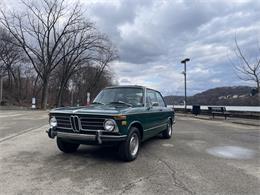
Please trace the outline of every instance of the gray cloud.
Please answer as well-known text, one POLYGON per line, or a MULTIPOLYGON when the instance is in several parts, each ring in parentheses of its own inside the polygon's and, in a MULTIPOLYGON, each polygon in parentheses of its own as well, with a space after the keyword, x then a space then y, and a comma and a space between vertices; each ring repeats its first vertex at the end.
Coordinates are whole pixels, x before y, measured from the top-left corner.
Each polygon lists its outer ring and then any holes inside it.
POLYGON ((112 68, 120 84, 135 84, 146 85, 160 90, 165 94, 183 94, 183 65, 179 62, 185 57, 190 57, 191 61, 188 64, 188 93, 193 94, 206 89, 219 86, 251 84, 239 80, 234 73, 230 60, 236 61, 234 54, 234 39, 236 35, 240 45, 248 58, 253 61, 257 54, 257 44, 260 40, 260 1, 248 0, 212 0, 208 1, 202 0, 123 0, 107 1, 103 0, 87 1, 81 1, 87 8, 87 15, 92 21, 96 22, 97 27, 103 32, 107 34, 118 48, 120 60, 112 64, 112 68))
POLYGON ((234 1, 229 3, 218 1, 208 3, 204 1, 196 1, 194 4, 189 1, 182 2, 164 1, 164 4, 159 1, 155 1, 152 5, 140 7, 135 13, 135 19, 117 26, 120 39, 118 43, 121 59, 121 67, 116 66, 118 77, 127 77, 136 78, 134 82, 141 82, 152 85, 168 93, 174 93, 182 90, 182 86, 177 84, 182 83, 182 77, 180 74, 182 67, 179 62, 184 57, 188 56, 192 59, 188 65, 189 83, 190 94, 212 87, 227 85, 250 84, 241 82, 236 76, 229 60, 234 57, 234 39, 236 35, 241 45, 245 50, 248 56, 255 57, 256 43, 259 38, 260 27, 259 22, 260 15, 257 8, 260 8, 259 3, 253 1, 243 2, 234 1), (170 71, 174 71, 171 81, 170 78, 165 80, 165 74, 170 71), (163 65, 168 68, 166 71, 155 69, 158 65, 163 65), (176 78, 175 84, 170 83, 176 78), (172 89, 165 89, 166 86, 172 89))

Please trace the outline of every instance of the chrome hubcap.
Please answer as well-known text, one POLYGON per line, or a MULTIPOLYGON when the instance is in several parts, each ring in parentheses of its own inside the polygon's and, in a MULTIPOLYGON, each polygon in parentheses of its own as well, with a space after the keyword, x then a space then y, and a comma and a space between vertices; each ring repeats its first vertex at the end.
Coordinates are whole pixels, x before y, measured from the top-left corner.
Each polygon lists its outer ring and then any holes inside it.
POLYGON ((134 133, 131 138, 130 141, 130 152, 132 156, 135 156, 137 154, 139 146, 139 139, 137 134, 135 133, 134 133))

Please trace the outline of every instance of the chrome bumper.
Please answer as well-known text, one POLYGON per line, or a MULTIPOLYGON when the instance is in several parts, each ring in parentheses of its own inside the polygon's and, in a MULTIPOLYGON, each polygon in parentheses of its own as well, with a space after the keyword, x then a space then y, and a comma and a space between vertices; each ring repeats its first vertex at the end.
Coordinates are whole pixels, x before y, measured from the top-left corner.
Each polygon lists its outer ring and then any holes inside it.
POLYGON ((72 140, 77 141, 84 141, 97 142, 98 144, 102 144, 102 142, 112 142, 125 141, 127 137, 127 135, 104 135, 103 136, 102 131, 97 131, 96 134, 85 134, 75 133, 71 133, 56 131, 53 129, 49 129, 47 132, 49 136, 50 138, 54 138, 56 136, 60 138, 72 140), (54 136, 50 136, 49 134, 53 135, 54 136))

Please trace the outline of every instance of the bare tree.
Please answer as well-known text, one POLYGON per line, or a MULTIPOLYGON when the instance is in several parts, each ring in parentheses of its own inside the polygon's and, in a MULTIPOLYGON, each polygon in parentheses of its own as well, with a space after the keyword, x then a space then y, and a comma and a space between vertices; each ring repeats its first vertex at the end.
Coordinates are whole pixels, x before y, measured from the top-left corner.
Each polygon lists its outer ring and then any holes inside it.
MULTIPOLYGON (((57 96, 56 101, 56 105, 59 106, 62 104, 62 99, 63 93, 68 84, 69 79, 83 66, 88 66, 91 64, 102 61, 104 54, 110 54, 112 51, 109 49, 112 47, 110 43, 106 37, 95 30, 93 24, 89 23, 84 23, 85 27, 84 26, 85 31, 74 31, 74 35, 62 49, 63 55, 65 56, 56 70, 56 74, 59 79, 59 87, 57 96), (77 42, 79 39, 80 44, 73 52, 68 55, 64 55, 67 51, 69 49, 77 42)), ((114 52, 113 55, 117 55, 114 52)), ((105 63, 108 65, 108 62, 105 63)), ((112 60, 111 58, 109 62, 112 60)))
POLYGON ((12 81, 14 81, 16 86, 17 89, 19 85, 19 83, 18 79, 15 73, 15 71, 17 64, 23 60, 23 56, 21 50, 17 46, 13 44, 14 40, 13 39, 7 31, 1 28, 0 31, 0 102, 2 101, 3 83, 3 77, 8 74, 8 87, 12 89, 12 81))
POLYGON ((91 100, 96 97, 96 96, 103 88, 107 86, 112 85, 112 76, 110 72, 106 69, 103 70, 102 74, 100 74, 100 70, 99 67, 95 66, 86 66, 81 68, 80 69, 76 74, 72 76, 72 77, 69 83, 74 85, 71 90, 70 88, 71 99, 72 105, 76 102, 82 105, 85 105, 87 101, 87 92, 89 92, 91 96, 91 100), (88 81, 92 81, 96 80, 95 82, 95 87, 92 87, 93 83, 88 81), (100 75, 98 79, 97 81, 96 79, 97 75, 98 75, 100 75))
POLYGON ((87 92, 89 92, 93 91, 95 87, 96 87, 100 80, 100 79, 103 75, 103 74, 108 66, 110 62, 111 62, 118 58, 117 51, 112 45, 111 43, 105 50, 101 51, 98 59, 96 67, 97 67, 96 72, 95 70, 94 78, 90 80, 90 84, 86 90, 85 94, 87 94, 87 92))
POLYGON ((255 62, 251 63, 246 57, 244 53, 238 43, 236 37, 235 40, 236 48, 235 53, 236 55, 239 60, 240 63, 238 65, 234 65, 236 71, 238 76, 241 80, 248 81, 252 81, 256 83, 256 87, 258 92, 260 92, 260 54, 260 50, 258 47, 259 51, 259 56, 257 56, 255 62))
MULTIPOLYGON (((25 13, 17 14, 15 11, 8 15, 3 11, 1 11, 2 17, 0 21, 5 28, 9 31, 16 40, 17 45, 23 49, 38 75, 42 84, 41 107, 45 109, 47 104, 48 90, 49 80, 54 69, 64 61, 64 58, 68 58, 68 56, 72 56, 75 52, 77 53, 79 48, 85 46, 86 48, 87 41, 81 41, 88 39, 88 34, 84 33, 93 27, 86 23, 82 13, 81 7, 79 3, 76 3, 71 6, 65 4, 64 0, 42 0, 37 2, 29 1, 22 1, 26 9, 25 13), (63 48, 67 45, 66 50, 63 48), (70 39, 74 39, 73 43, 70 39)), ((87 43, 91 45, 91 42, 87 43)))

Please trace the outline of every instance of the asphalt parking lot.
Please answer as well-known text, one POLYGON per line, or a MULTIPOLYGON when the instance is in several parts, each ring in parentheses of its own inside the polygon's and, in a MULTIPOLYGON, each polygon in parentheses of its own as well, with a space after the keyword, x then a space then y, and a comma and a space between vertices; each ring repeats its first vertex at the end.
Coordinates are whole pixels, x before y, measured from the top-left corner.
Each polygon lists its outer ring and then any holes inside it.
POLYGON ((228 123, 221 120, 211 121, 179 116, 174 131, 174 137, 169 140, 164 140, 159 136, 143 143, 137 160, 129 163, 121 162, 117 157, 114 147, 81 146, 75 154, 63 154, 57 149, 55 141, 48 138, 45 132, 47 128, 48 114, 42 111, 0 111, 0 194, 242 194, 260 194, 260 164, 259 160, 260 154, 260 127, 228 123))

